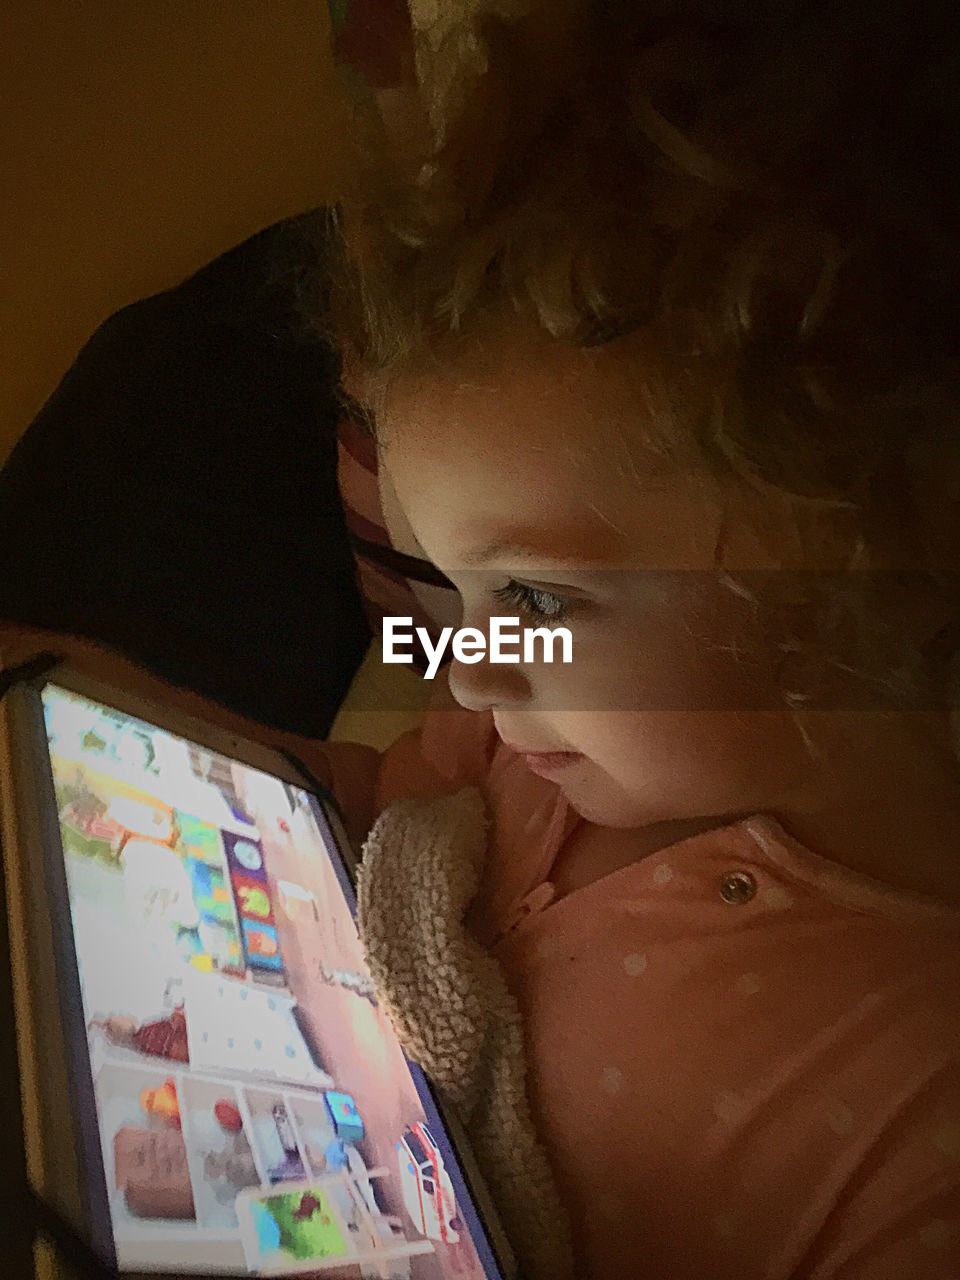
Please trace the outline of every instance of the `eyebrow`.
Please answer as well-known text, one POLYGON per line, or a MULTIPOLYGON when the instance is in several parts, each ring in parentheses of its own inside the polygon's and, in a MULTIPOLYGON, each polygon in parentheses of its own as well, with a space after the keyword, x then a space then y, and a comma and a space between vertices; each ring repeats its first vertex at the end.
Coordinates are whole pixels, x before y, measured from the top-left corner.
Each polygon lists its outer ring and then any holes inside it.
POLYGON ((508 539, 492 541, 475 550, 465 552, 462 557, 464 564, 473 567, 481 567, 492 562, 507 562, 518 567, 539 567, 546 571, 550 569, 570 569, 597 570, 610 567, 608 560, 581 555, 553 556, 541 549, 519 540, 508 539))

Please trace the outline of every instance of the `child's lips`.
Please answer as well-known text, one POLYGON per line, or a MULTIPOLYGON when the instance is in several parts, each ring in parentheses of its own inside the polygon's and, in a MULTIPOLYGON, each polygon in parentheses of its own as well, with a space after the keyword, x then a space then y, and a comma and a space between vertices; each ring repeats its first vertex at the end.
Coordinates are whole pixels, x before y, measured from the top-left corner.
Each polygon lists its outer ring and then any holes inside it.
POLYGON ((530 751, 519 745, 504 740, 504 744, 521 758, 531 772, 544 776, 552 776, 556 773, 561 771, 582 758, 582 754, 578 752, 564 751, 552 751, 548 752, 530 751))

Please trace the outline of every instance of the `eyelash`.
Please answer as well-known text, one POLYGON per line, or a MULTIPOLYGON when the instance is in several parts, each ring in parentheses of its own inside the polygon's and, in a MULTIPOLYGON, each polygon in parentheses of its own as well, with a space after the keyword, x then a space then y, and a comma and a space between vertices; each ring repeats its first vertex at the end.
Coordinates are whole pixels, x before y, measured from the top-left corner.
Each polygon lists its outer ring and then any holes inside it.
POLYGON ((553 593, 511 580, 507 584, 493 591, 493 595, 503 603, 515 607, 531 621, 559 623, 566 616, 567 606, 564 600, 553 593))

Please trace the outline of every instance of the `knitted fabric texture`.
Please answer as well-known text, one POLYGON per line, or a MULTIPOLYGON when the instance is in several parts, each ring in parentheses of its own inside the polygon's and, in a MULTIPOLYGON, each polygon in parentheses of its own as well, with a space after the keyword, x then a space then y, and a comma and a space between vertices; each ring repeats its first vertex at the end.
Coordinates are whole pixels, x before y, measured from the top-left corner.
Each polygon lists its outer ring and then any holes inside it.
POLYGON ((358 873, 358 919, 372 980, 409 1057, 424 1068, 463 1124, 525 1280, 565 1280, 572 1275, 571 1234, 548 1161, 534 1129, 526 1093, 526 1064, 521 1017, 496 961, 472 938, 463 921, 477 890, 486 854, 487 815, 482 797, 475 788, 465 788, 454 795, 428 801, 398 800, 384 811, 369 836, 358 873))

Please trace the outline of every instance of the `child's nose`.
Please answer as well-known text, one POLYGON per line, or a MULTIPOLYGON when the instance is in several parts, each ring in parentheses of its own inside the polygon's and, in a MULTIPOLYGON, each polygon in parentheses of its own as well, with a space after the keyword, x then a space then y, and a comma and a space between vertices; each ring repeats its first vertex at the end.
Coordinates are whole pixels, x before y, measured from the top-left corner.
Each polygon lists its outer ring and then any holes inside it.
POLYGON ((456 701, 467 710, 487 711, 499 706, 526 701, 529 696, 528 682, 521 668, 515 665, 491 662, 485 654, 479 663, 466 663, 455 658, 451 661, 449 669, 449 687, 456 701))

